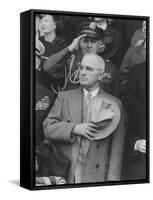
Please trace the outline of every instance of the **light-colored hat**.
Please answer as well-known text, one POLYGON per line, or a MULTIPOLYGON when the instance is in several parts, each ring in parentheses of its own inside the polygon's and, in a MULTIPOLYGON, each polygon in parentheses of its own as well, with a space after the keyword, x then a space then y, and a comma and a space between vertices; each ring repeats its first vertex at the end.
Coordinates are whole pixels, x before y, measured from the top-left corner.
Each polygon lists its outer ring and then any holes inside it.
POLYGON ((104 94, 105 95, 98 95, 94 97, 90 100, 90 115, 88 119, 93 122, 99 125, 99 130, 97 134, 96 132, 96 139, 94 140, 100 140, 106 137, 107 137, 114 132, 118 125, 120 121, 121 115, 119 106, 116 101, 112 98, 104 94))

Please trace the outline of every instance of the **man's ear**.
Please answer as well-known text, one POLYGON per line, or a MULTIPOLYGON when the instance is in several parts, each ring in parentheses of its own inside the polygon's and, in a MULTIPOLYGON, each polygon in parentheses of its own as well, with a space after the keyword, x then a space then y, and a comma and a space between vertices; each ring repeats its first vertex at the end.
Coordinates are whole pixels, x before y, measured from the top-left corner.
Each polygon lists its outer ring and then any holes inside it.
POLYGON ((99 79, 97 80, 101 81, 102 80, 104 76, 104 72, 100 71, 99 75, 99 79))

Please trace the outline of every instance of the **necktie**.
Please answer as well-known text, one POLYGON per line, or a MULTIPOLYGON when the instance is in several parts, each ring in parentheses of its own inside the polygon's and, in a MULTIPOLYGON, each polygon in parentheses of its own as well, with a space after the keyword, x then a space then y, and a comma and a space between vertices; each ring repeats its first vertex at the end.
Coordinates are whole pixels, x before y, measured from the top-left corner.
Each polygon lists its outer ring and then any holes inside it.
POLYGON ((89 107, 90 100, 92 95, 91 92, 88 92, 88 93, 84 101, 83 115, 83 122, 88 122, 90 119, 89 120, 90 116, 90 105, 89 107))
POLYGON ((87 105, 89 104, 90 99, 92 95, 91 92, 88 92, 86 99, 87 105))
MULTIPOLYGON (((89 148, 90 147, 90 143, 92 143, 87 139, 82 137, 80 143, 80 157, 79 157, 81 162, 84 162, 89 148)), ((84 116, 84 120, 83 118, 84 123, 87 122, 91 121, 90 120, 90 101, 92 94, 91 96, 91 92, 88 92, 87 96, 85 100, 85 109, 84 109, 85 111, 84 116)))
MULTIPOLYGON (((90 142, 91 143, 88 139, 81 137, 80 140, 80 145, 78 157, 78 160, 75 171, 75 182, 77 183, 81 183, 81 179, 84 166, 84 164, 88 150, 90 146, 90 142)), ((83 121, 84 123, 89 121, 90 119, 89 120, 90 112, 90 107, 89 105, 91 97, 92 96, 90 92, 88 92, 88 93, 85 99, 84 98, 83 111, 83 121)))

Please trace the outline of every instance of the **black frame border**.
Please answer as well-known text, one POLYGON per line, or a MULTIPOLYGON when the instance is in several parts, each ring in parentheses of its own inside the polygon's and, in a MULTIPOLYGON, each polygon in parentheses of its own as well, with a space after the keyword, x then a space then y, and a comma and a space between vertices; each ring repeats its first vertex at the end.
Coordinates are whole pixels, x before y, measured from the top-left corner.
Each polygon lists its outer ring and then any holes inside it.
POLYGON ((148 16, 125 15, 117 14, 90 13, 82 12, 61 11, 49 10, 43 10, 33 9, 28 11, 27 11, 20 14, 20 186, 31 190, 58 189, 73 188, 88 187, 118 185, 148 183, 150 182, 150 137, 149 135, 150 131, 149 127, 150 115, 149 108, 150 110, 150 92, 150 81, 149 77, 150 73, 150 61, 149 63, 150 55, 150 45, 149 47, 150 39, 150 17, 148 16), (57 14, 61 15, 82 16, 106 17, 120 19, 129 19, 146 20, 147 32, 147 36, 146 47, 147 51, 146 58, 147 68, 146 91, 146 95, 147 103, 146 107, 147 111, 147 127, 146 125, 147 133, 147 157, 146 161, 147 171, 147 175, 146 179, 140 180, 109 181, 109 182, 86 183, 76 184, 57 185, 49 186, 35 186, 35 165, 34 161, 35 151, 35 100, 35 71, 33 66, 35 66, 34 52, 35 42, 35 14, 57 14))

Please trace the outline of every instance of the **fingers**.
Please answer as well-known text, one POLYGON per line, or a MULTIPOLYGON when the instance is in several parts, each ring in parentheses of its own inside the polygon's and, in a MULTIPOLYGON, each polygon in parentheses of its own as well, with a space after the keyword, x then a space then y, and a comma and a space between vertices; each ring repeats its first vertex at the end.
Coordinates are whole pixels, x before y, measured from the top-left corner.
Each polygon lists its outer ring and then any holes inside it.
POLYGON ((88 130, 92 133, 97 133, 98 130, 96 128, 88 127, 88 130))
POLYGON ((95 134, 88 130, 87 129, 84 135, 84 137, 85 137, 91 141, 93 141, 95 138, 95 134))
POLYGON ((92 132, 96 132, 101 129, 101 128, 102 127, 97 124, 93 123, 89 123, 88 125, 88 129, 92 130, 92 132))
POLYGON ((79 40, 87 35, 88 34, 83 34, 79 36, 75 39, 79 40))
POLYGON ((50 106, 47 104, 43 104, 39 105, 36 105, 36 109, 40 109, 44 110, 48 108, 50 106))
POLYGON ((99 124, 98 124, 94 122, 89 122, 87 125, 90 127, 99 128, 100 127, 99 124))
POLYGON ((87 135, 85 135, 85 139, 86 138, 92 142, 94 139, 91 137, 87 135))
POLYGON ((141 149, 142 154, 143 153, 146 153, 146 147, 144 145, 141 149))
POLYGON ((146 151, 145 149, 141 149, 141 153, 144 153, 145 155, 146 151))
POLYGON ((84 37, 86 36, 86 34, 82 34, 84 35, 81 35, 74 39, 72 43, 70 44, 72 45, 69 45, 68 49, 71 53, 73 50, 77 50, 79 46, 79 40, 84 37))
POLYGON ((83 136, 91 141, 95 140, 94 139, 91 135, 90 137, 90 132, 87 133, 83 136))

